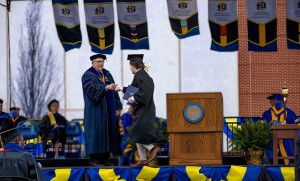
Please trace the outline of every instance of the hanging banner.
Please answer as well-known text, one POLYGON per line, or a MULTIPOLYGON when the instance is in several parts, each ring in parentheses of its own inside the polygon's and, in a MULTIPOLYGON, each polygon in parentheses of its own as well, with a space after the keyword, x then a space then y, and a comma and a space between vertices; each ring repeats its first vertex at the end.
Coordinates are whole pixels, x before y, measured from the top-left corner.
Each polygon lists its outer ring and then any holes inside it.
POLYGON ((171 27, 176 36, 181 39, 200 34, 198 18, 198 15, 197 0, 167 0, 168 10, 171 27))
POLYGON ((149 49, 149 45, 147 25, 146 8, 145 4, 145 0, 117 0, 118 19, 119 23, 120 32, 121 40, 121 49, 133 49, 131 50, 140 49, 149 49))
POLYGON ((82 40, 81 32, 80 27, 79 11, 78 6, 78 1, 76 0, 52 0, 55 22, 58 35, 61 42, 65 51, 65 52, 75 48, 80 48, 82 40))
POLYGON ((266 52, 277 51, 277 29, 276 6, 276 1, 272 0, 247 0, 247 6, 248 28, 248 51, 257 51, 266 52))
POLYGON ((55 169, 43 170, 43 175, 46 181, 62 180, 79 181, 84 180, 83 177, 85 170, 85 168, 57 168, 59 169, 55 169))
POLYGON ((288 49, 300 49, 300 1, 298 0, 286 0, 286 14, 287 20, 286 18, 287 34, 287 43, 288 49))
POLYGON ((91 46, 91 50, 96 53, 111 54, 112 54, 114 46, 114 15, 113 0, 84 0, 85 15, 86 19, 87 29, 89 40, 89 42, 91 46))
POLYGON ((211 49, 211 50, 227 52, 230 51, 237 51, 238 49, 238 32, 237 9, 237 0, 208 0, 208 4, 209 24, 212 38, 211 49))

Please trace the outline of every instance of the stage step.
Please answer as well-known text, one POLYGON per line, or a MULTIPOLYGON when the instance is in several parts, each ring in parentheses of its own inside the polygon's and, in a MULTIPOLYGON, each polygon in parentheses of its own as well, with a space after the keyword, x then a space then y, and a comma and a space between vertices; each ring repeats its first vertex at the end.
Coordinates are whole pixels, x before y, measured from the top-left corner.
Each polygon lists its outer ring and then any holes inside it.
POLYGON ((223 165, 246 165, 246 163, 245 156, 223 156, 223 165))
POLYGON ((38 161, 42 166, 43 167, 76 167, 89 166, 89 159, 81 158, 75 158, 57 159, 50 158, 46 159, 45 158, 41 159, 37 159, 37 163, 38 161))

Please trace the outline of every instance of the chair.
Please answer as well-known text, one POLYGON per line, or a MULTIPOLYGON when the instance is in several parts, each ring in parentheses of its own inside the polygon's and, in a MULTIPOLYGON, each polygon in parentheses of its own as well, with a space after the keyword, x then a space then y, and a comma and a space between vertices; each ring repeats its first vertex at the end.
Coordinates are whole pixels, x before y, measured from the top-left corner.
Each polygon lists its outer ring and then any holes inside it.
POLYGON ((17 127, 18 132, 22 135, 25 141, 25 144, 24 149, 26 150, 33 155, 37 156, 37 154, 36 150, 38 147, 38 146, 33 140, 38 138, 39 134, 38 128, 36 123, 32 121, 22 121, 17 125, 18 129, 17 127))
POLYGON ((65 145, 65 154, 66 158, 79 158, 81 155, 81 141, 76 138, 81 135, 82 131, 81 127, 79 122, 68 122, 66 126, 66 131, 67 139, 65 145))

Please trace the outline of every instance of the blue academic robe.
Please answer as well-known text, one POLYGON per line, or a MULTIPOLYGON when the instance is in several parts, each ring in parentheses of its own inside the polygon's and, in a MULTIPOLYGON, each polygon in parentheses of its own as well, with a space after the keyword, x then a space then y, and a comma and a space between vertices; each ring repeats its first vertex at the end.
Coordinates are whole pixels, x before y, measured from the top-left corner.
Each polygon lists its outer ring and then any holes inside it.
POLYGON ((10 118, 10 114, 9 114, 5 112, 0 112, 0 119, 5 118, 10 118))
POLYGON ((6 151, 7 150, 19 152, 27 152, 27 151, 16 143, 9 143, 7 144, 3 147, 6 151))
MULTIPOLYGON (((277 110, 274 106, 272 107, 266 111, 264 113, 262 116, 262 120, 266 120, 269 124, 271 121, 275 121, 284 122, 284 108, 277 110)), ((283 148, 280 148, 280 145, 279 148, 280 154, 284 156, 293 156, 294 154, 294 150, 293 141, 291 140, 283 140, 283 148)), ((286 124, 297 124, 298 120, 296 115, 291 109, 287 108, 286 109, 286 124)), ((272 149, 270 145, 270 148, 267 149, 267 154, 269 159, 272 159, 273 157, 272 149)), ((285 162, 287 163, 289 162, 286 158, 285 162)))
POLYGON ((115 117, 115 110, 123 108, 118 94, 114 91, 105 91, 105 86, 115 82, 110 72, 103 68, 103 74, 99 73, 92 66, 83 74, 82 79, 82 83, 84 102, 84 125, 85 133, 84 131, 86 153, 90 154, 110 152, 116 153, 118 150, 117 140, 118 136, 117 123, 115 117), (104 74, 104 78, 102 77, 104 74))

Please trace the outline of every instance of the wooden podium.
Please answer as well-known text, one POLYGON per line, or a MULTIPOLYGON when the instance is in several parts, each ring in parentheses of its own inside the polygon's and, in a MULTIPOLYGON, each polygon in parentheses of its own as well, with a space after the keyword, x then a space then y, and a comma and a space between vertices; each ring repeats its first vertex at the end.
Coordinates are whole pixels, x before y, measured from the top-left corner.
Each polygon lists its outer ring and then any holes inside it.
MULTIPOLYGON (((293 139, 294 143, 294 154, 296 153, 296 149, 297 143, 299 126, 296 124, 273 124, 272 126, 273 144, 273 165, 278 165, 278 160, 280 159, 284 159, 284 157, 278 157, 278 139, 293 139)), ((286 158, 290 159, 295 160, 295 156, 289 156, 286 158)))
POLYGON ((168 122, 167 127, 170 139, 170 165, 211 165, 222 164, 222 147, 223 125, 223 110, 222 93, 179 93, 177 94, 167 94, 167 118, 168 122))

